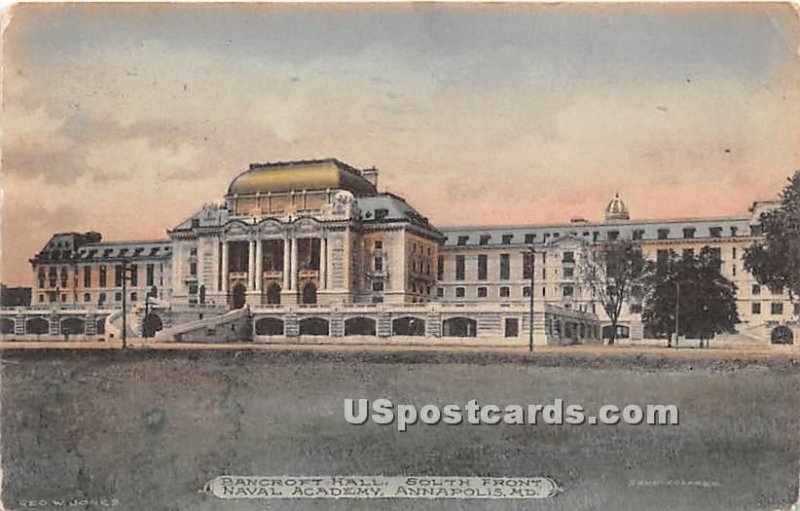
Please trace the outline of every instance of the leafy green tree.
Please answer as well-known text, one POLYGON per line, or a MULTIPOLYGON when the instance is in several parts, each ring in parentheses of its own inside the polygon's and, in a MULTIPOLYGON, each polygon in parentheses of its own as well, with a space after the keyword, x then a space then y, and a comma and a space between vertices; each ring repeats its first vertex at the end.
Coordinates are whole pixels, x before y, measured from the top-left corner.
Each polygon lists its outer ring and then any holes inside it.
POLYGON ((653 334, 669 336, 676 331, 676 322, 678 334, 703 341, 713 338, 716 333, 735 332, 735 326, 739 321, 736 305, 736 286, 720 274, 721 261, 717 251, 705 246, 697 255, 693 254, 680 257, 671 251, 669 260, 650 265, 652 269, 647 278, 648 292, 644 302, 643 319, 646 328, 653 334))
POLYGON ((789 179, 789 183, 783 191, 780 207, 764 213, 760 216, 760 230, 764 238, 745 250, 744 259, 745 268, 752 273, 759 283, 775 288, 787 288, 792 298, 800 296, 800 170, 789 179))
POLYGON ((624 303, 633 296, 636 286, 641 280, 647 267, 647 262, 638 246, 628 241, 611 241, 584 247, 579 267, 582 280, 588 288, 594 300, 598 300, 611 322, 612 330, 609 345, 613 345, 616 340, 618 323, 624 303))

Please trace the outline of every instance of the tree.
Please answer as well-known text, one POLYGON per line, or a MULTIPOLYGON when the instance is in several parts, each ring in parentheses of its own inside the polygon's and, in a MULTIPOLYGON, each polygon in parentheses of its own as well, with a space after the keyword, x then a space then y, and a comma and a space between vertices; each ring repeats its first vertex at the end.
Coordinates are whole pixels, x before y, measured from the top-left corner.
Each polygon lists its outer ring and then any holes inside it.
POLYGON ((609 345, 613 345, 616 341, 619 318, 624 304, 633 294, 635 285, 641 280, 647 267, 647 263, 639 247, 628 241, 609 241, 604 243, 585 246, 583 252, 579 266, 582 279, 588 287, 593 299, 598 300, 602 306, 611 323, 612 331, 609 345))
POLYGON ((760 216, 760 230, 764 238, 745 250, 744 259, 745 268, 753 275, 759 283, 775 288, 787 288, 792 298, 800 295, 800 170, 789 179, 789 183, 783 191, 781 203, 778 208, 764 213, 760 216))
POLYGON ((698 255, 690 254, 679 257, 672 251, 669 260, 653 266, 647 278, 648 293, 645 299, 643 318, 646 327, 652 334, 669 336, 677 330, 678 334, 704 341, 712 338, 718 333, 733 332, 739 320, 736 304, 736 286, 720 274, 721 261, 718 252, 705 246, 698 255))

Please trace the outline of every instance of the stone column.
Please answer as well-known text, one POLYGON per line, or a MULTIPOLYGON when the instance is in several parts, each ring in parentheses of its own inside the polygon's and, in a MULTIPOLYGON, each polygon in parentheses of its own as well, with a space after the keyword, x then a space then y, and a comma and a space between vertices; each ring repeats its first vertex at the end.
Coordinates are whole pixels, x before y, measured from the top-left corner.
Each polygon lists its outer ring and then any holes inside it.
POLYGON ((322 237, 320 241, 320 288, 326 291, 327 287, 327 237, 322 237))
POLYGON ((228 242, 223 239, 222 248, 222 292, 227 294, 228 290, 229 282, 229 249, 228 242))
POLYGON ((291 241, 288 236, 284 238, 283 252, 283 274, 282 291, 289 291, 290 281, 290 277, 289 279, 290 271, 290 243, 291 241))
POLYGON ((296 238, 292 240, 291 250, 290 275, 290 289, 296 292, 297 288, 298 268, 298 250, 297 244, 298 240, 296 238))
POLYGON ((250 240, 248 243, 248 257, 247 280, 247 290, 254 290, 255 266, 255 240, 250 240))
POLYGON ((255 288, 258 292, 262 290, 263 282, 263 240, 258 239, 260 240, 256 240, 256 262, 255 266, 256 272, 256 277, 255 288))

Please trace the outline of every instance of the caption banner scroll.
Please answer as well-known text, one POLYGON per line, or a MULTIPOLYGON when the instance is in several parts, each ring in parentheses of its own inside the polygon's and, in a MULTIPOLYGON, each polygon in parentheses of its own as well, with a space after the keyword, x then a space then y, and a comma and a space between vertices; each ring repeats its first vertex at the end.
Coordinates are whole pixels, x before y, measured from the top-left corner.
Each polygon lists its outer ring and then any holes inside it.
POLYGON ((507 477, 405 476, 219 476, 208 482, 203 491, 208 494, 223 499, 235 499, 356 498, 360 499, 379 498, 459 499, 541 499, 555 496, 562 490, 552 479, 545 477, 507 477))

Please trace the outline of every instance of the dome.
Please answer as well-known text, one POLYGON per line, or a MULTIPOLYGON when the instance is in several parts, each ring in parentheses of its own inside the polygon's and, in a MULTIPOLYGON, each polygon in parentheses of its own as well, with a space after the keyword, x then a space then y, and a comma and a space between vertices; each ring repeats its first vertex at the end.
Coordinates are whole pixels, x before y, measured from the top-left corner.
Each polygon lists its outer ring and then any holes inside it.
POLYGON ((365 178, 359 170, 335 159, 326 159, 322 160, 311 160, 256 164, 251 164, 249 169, 235 178, 231 183, 228 190, 228 195, 240 195, 276 193, 283 193, 292 191, 338 189, 348 190, 356 196, 371 196, 377 193, 375 186, 365 178))
POLYGON ((624 201, 620 198, 618 192, 614 198, 610 201, 605 210, 605 217, 606 221, 611 221, 630 220, 630 215, 629 210, 624 201))

